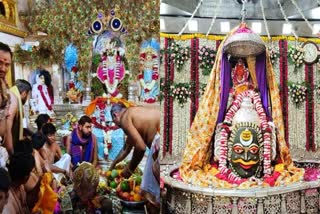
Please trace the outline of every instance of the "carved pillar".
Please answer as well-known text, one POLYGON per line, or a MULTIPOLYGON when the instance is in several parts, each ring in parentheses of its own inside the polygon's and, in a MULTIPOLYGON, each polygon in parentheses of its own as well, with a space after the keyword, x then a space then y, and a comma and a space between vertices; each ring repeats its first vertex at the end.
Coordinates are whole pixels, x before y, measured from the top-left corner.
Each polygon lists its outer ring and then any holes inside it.
POLYGON ((213 197, 209 196, 207 199, 208 205, 207 214, 212 214, 213 212, 213 206, 212 205, 213 201, 213 197))
POLYGON ((300 192, 301 196, 301 214, 302 214, 306 213, 306 209, 305 198, 305 190, 303 190, 300 192))
POLYGON ((238 214, 238 203, 237 205, 238 201, 238 197, 232 197, 232 214, 238 214))
POLYGON ((264 198, 258 198, 257 201, 258 199, 257 204, 257 214, 264 214, 264 208, 263 204, 264 198))
POLYGON ((175 207, 176 206, 175 201, 175 193, 174 189, 172 189, 171 194, 171 202, 170 202, 173 207, 175 207))
POLYGON ((192 210, 191 197, 191 193, 187 193, 187 197, 186 208, 186 214, 192 214, 192 210))
POLYGON ((286 206, 286 194, 281 194, 281 214, 286 214, 287 213, 286 206))

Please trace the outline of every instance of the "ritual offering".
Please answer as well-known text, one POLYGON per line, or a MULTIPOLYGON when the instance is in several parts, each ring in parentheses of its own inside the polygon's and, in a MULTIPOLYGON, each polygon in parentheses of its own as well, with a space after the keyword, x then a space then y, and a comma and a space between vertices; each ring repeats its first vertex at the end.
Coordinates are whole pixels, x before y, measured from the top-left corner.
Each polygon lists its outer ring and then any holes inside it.
POLYGON ((115 169, 102 172, 102 176, 107 179, 106 180, 106 186, 105 188, 116 194, 121 200, 124 206, 131 207, 143 206, 144 203, 143 198, 140 193, 140 187, 142 180, 142 172, 140 168, 137 168, 131 176, 127 179, 123 178, 121 175, 121 173, 123 169, 126 165, 125 163, 119 163, 116 167, 115 169))

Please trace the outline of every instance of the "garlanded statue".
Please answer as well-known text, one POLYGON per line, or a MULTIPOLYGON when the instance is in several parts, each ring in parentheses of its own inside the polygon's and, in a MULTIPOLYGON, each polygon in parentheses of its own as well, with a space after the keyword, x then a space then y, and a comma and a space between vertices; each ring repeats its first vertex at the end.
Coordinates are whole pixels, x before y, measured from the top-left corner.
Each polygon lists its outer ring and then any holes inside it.
POLYGON ((159 88, 158 83, 159 75, 158 71, 159 67, 159 54, 160 48, 159 43, 154 39, 150 39, 152 40, 146 41, 141 45, 140 55, 141 73, 138 77, 141 85, 141 100, 144 102, 149 103, 153 103, 157 101, 157 98, 159 94, 159 88))
POLYGON ((273 70, 269 55, 261 38, 248 28, 246 24, 242 24, 230 32, 222 42, 217 53, 217 58, 198 110, 189 132, 185 151, 179 171, 181 177, 184 181, 195 185, 231 188, 236 185, 240 188, 247 188, 260 185, 264 187, 288 184, 302 180, 305 170, 294 167, 284 136, 284 129, 278 85, 273 70))
POLYGON ((78 51, 77 47, 72 44, 70 44, 66 47, 65 54, 65 59, 64 57, 65 62, 65 66, 67 71, 70 76, 68 84, 68 90, 66 94, 68 98, 69 98, 71 102, 77 102, 81 101, 83 91, 84 91, 83 83, 79 79, 79 71, 77 66, 78 60, 78 51))
POLYGON ((66 94, 69 99, 73 102, 77 102, 81 101, 83 94, 84 88, 81 81, 80 82, 79 77, 78 68, 75 66, 73 66, 70 73, 70 78, 68 86, 69 86, 69 89, 66 94))
POLYGON ((230 164, 230 167, 235 176, 243 178, 248 178, 254 176, 260 179, 262 174, 263 152, 262 135, 259 126, 253 123, 238 123, 232 130, 228 147, 228 160, 230 164))
POLYGON ((120 99, 112 97, 98 97, 87 106, 85 113, 91 117, 93 125, 93 132, 97 138, 98 158, 99 161, 103 161, 108 159, 110 160, 114 160, 124 145, 125 137, 123 130, 117 126, 113 123, 110 111, 113 104, 120 102, 127 106, 131 106, 132 104, 124 99, 120 99))
POLYGON ((32 109, 35 113, 52 115, 54 114, 53 109, 54 99, 53 92, 53 88, 51 84, 51 77, 49 72, 45 70, 40 70, 36 76, 36 82, 32 87, 32 96, 31 107, 32 109))
POLYGON ((124 50, 121 46, 121 42, 120 39, 115 38, 106 40, 105 49, 101 57, 101 62, 97 70, 97 76, 102 83, 106 85, 107 93, 113 97, 121 98, 123 96, 119 91, 118 87, 119 83, 123 80, 125 76, 124 55, 124 50))
POLYGON ((100 54, 101 58, 101 62, 97 69, 97 76, 100 81, 106 86, 107 92, 111 97, 121 98, 123 96, 119 91, 118 87, 120 82, 124 79, 125 75, 125 67, 124 63, 125 59, 125 48, 124 44, 120 38, 122 34, 128 33, 126 29, 122 24, 122 22, 120 18, 115 15, 121 8, 117 7, 111 10, 110 14, 106 14, 102 11, 99 11, 97 18, 92 22, 90 27, 88 31, 88 36, 98 34, 94 48, 94 52, 100 54))

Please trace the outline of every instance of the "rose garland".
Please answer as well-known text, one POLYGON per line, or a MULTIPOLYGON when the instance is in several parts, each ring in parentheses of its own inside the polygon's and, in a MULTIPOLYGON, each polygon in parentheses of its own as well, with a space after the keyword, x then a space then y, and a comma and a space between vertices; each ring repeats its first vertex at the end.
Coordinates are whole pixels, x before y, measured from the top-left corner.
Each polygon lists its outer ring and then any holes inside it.
POLYGON ((313 91, 315 87, 314 86, 314 77, 313 66, 309 65, 305 65, 305 82, 307 82, 308 83, 306 89, 306 101, 305 105, 306 113, 305 111, 306 119, 306 150, 309 151, 310 149, 315 152, 315 141, 314 134, 315 126, 314 128, 315 123, 314 116, 314 95, 313 91))
POLYGON ((94 126, 95 127, 99 129, 104 130, 106 132, 111 131, 109 130, 114 130, 119 129, 119 127, 115 125, 110 125, 106 123, 105 115, 105 111, 104 111, 107 106, 104 100, 99 100, 96 105, 97 109, 98 111, 99 109, 99 118, 100 122, 98 122, 96 117, 92 117, 92 122, 94 126))
POLYGON ((294 46, 289 46, 288 54, 289 56, 289 62, 295 66, 294 71, 294 72, 298 71, 296 70, 301 67, 303 63, 303 50, 301 46, 293 47, 294 46))
POLYGON ((189 61, 190 55, 190 48, 188 47, 183 47, 174 41, 173 41, 170 46, 168 51, 178 72, 179 72, 182 70, 183 66, 188 59, 189 61))
POLYGON ((307 86, 306 88, 305 83, 299 84, 301 83, 297 83, 289 82, 288 85, 288 93, 290 97, 292 102, 297 106, 295 107, 300 107, 302 103, 306 100, 307 92, 307 86))
POLYGON ((288 110, 288 89, 287 85, 288 79, 288 56, 287 58, 288 52, 288 42, 284 40, 280 40, 282 41, 279 41, 280 53, 279 67, 280 77, 280 88, 284 90, 280 90, 280 95, 282 108, 284 120, 285 132, 285 138, 287 146, 289 146, 289 137, 288 110))
POLYGON ((219 169, 220 171, 219 178, 223 177, 227 178, 228 182, 236 184, 239 184, 247 180, 239 177, 235 174, 229 169, 227 167, 227 158, 228 148, 227 144, 228 140, 228 137, 231 132, 230 127, 232 123, 233 118, 238 110, 240 109, 241 104, 244 97, 249 97, 253 99, 253 103, 256 111, 257 111, 260 121, 260 127, 262 131, 263 135, 263 171, 265 175, 271 175, 272 171, 271 166, 271 144, 272 136, 271 134, 272 130, 269 125, 267 119, 266 115, 263 108, 259 94, 251 90, 248 90, 238 95, 232 104, 230 108, 226 114, 225 119, 222 125, 220 141, 219 169))
POLYGON ((180 107, 183 107, 186 102, 187 104, 188 98, 189 100, 191 93, 192 95, 191 89, 193 86, 194 82, 184 83, 175 83, 170 81, 165 83, 162 77, 160 80, 161 91, 160 89, 159 101, 160 100, 161 102, 164 98, 165 94, 167 94, 167 96, 174 98, 172 99, 177 99, 179 104, 180 104, 180 107))
POLYGON ((48 95, 50 100, 50 105, 43 91, 43 87, 44 86, 40 85, 39 84, 38 89, 40 92, 40 94, 46 106, 49 111, 53 111, 52 110, 53 97, 48 95))
POLYGON ((205 46, 204 46, 198 50, 199 56, 198 56, 200 68, 202 69, 202 73, 205 77, 206 76, 210 74, 215 61, 216 53, 216 52, 213 47, 205 46))
POLYGON ((187 102, 190 97, 191 93, 191 90, 190 90, 192 86, 190 83, 177 83, 175 84, 170 86, 170 90, 169 92, 170 96, 171 96, 175 99, 177 99, 181 107, 183 107, 186 102, 187 102))

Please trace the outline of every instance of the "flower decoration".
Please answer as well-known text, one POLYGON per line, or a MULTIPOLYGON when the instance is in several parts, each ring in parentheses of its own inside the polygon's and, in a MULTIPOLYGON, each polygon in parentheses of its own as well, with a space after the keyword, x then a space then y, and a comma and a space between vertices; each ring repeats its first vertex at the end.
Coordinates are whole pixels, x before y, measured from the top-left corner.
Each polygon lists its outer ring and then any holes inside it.
POLYGON ((80 98, 82 95, 81 91, 75 88, 76 87, 71 87, 67 93, 66 94, 66 95, 71 101, 72 102, 78 103, 80 98))
POLYGON ((209 75, 211 71, 214 64, 216 55, 216 51, 211 47, 207 46, 204 46, 198 50, 199 55, 198 56, 200 68, 202 69, 202 74, 206 76, 209 75))
MULTIPOLYGON (((79 62, 78 66, 81 71, 87 71, 90 69, 92 57, 92 42, 93 38, 87 36, 88 24, 97 18, 97 9, 102 8, 104 15, 109 15, 110 10, 116 8, 117 13, 117 17, 121 17, 121 21, 129 33, 125 35, 126 51, 129 53, 128 58, 130 69, 137 67, 139 62, 139 45, 142 41, 152 37, 158 36, 160 23, 158 13, 160 6, 159 0, 149 0, 145 1, 139 0, 134 1, 130 0, 117 1, 115 2, 91 0, 83 0, 80 5, 78 1, 69 1, 57 0, 55 1, 45 1, 40 4, 36 4, 34 8, 32 8, 32 12, 20 17, 21 22, 24 22, 27 29, 31 34, 35 34, 39 31, 47 34, 45 39, 41 40, 39 47, 49 53, 44 55, 41 51, 32 52, 32 56, 27 56, 31 54, 23 51, 23 56, 31 63, 42 63, 47 62, 60 64, 64 57, 61 53, 67 45, 71 42, 79 48, 79 62)), ((113 19, 113 27, 117 27, 118 19, 113 19)), ((94 24, 95 30, 99 22, 94 24)))
POLYGON ((270 46, 269 45, 268 50, 270 55, 271 63, 274 64, 279 57, 280 56, 279 49, 277 46, 272 46, 274 45, 270 46))
POLYGON ((190 97, 192 93, 191 90, 193 87, 195 83, 194 82, 180 83, 175 83, 170 81, 165 83, 164 78, 161 78, 160 81, 160 92, 159 99, 161 102, 164 98, 166 93, 167 93, 167 96, 173 97, 173 98, 178 100, 178 102, 180 105, 180 107, 183 107, 190 97))
POLYGON ((169 50, 170 56, 172 59, 176 67, 178 72, 179 72, 182 70, 183 66, 185 63, 190 57, 190 48, 188 47, 183 47, 174 41, 175 42, 172 42, 170 47, 169 50))
POLYGON ((289 48, 288 54, 289 56, 289 62, 295 66, 294 70, 296 73, 297 69, 297 68, 301 67, 301 66, 303 63, 303 50, 301 46, 294 47, 292 46, 290 47, 289 48))
POLYGON ((181 107, 185 106, 184 105, 188 100, 189 97, 190 99, 191 91, 191 84, 189 83, 177 83, 175 84, 170 86, 170 96, 171 96, 175 99, 177 99, 181 107))
POLYGON ((77 118, 70 112, 69 112, 61 118, 62 128, 63 126, 64 130, 68 130, 72 131, 74 127, 76 127, 77 122, 77 118))
POLYGON ((165 93, 169 93, 171 84, 171 82, 167 83, 169 82, 166 83, 163 77, 162 79, 161 77, 160 82, 160 88, 159 101, 162 101, 164 99, 165 95, 165 93))
POLYGON ((296 83, 288 83, 288 87, 289 91, 288 90, 289 96, 290 96, 293 103, 296 104, 297 107, 301 105, 306 99, 307 93, 307 88, 304 84, 296 83))

